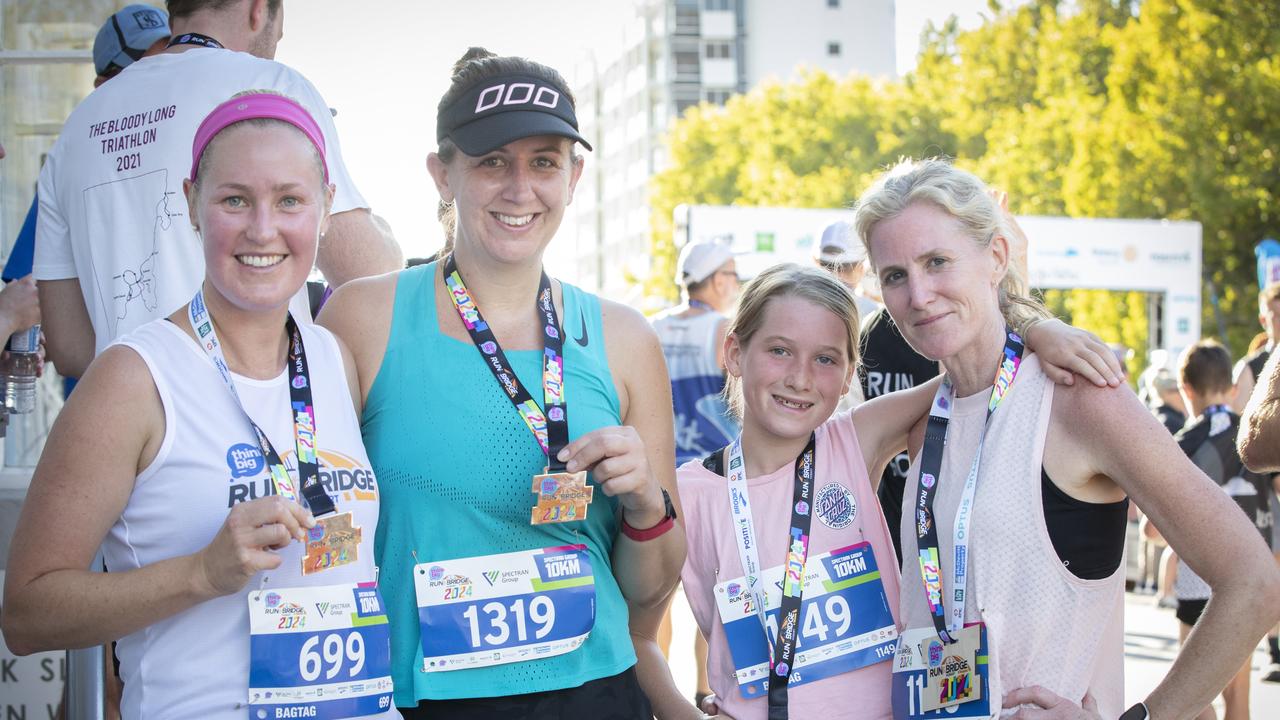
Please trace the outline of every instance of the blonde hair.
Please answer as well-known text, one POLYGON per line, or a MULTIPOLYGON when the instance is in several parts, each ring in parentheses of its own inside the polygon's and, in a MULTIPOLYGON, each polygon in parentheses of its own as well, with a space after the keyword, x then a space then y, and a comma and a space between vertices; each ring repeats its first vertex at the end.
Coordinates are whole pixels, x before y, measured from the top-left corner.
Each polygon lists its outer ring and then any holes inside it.
MULTIPOLYGON (((985 184, 973 174, 955 167, 949 162, 935 157, 921 160, 905 159, 881 175, 859 198, 854 220, 855 230, 871 257, 869 239, 877 223, 897 217, 915 202, 927 202, 946 212, 960 222, 969 238, 982 248, 988 247, 996 235, 1010 236, 1010 230, 1004 221, 1004 212, 990 195, 985 184)), ((999 288, 999 308, 1006 322, 1021 334, 1035 321, 1052 317, 1044 305, 1030 294, 1028 283, 1011 258, 999 288)))
MULTIPOLYGON (((846 330, 845 342, 850 368, 855 367, 858 361, 859 314, 855 300, 849 289, 829 273, 819 268, 791 263, 786 263, 770 267, 755 277, 742 288, 727 334, 736 337, 740 346, 745 347, 762 325, 766 307, 771 299, 785 297, 793 297, 807 301, 832 313, 843 322, 846 330)), ((723 397, 735 417, 742 419, 744 406, 741 380, 728 373, 723 397)))

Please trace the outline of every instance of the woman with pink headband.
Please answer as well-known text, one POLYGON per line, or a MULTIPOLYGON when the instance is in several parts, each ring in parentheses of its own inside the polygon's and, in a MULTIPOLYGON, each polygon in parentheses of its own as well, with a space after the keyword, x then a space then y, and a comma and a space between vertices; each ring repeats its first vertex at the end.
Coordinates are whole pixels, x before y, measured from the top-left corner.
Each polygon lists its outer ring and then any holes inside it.
POLYGON ((378 488, 360 437, 358 381, 348 350, 330 333, 289 310, 312 267, 335 191, 328 181, 323 137, 313 118, 297 103, 277 94, 250 91, 221 104, 202 122, 194 140, 191 176, 183 183, 193 223, 204 245, 206 275, 200 290, 186 306, 127 335, 97 358, 58 418, 32 481, 9 559, 3 621, 6 642, 17 654, 118 642, 124 716, 176 718, 399 717, 391 701, 389 633, 373 562, 373 540, 378 520, 378 488), (101 546, 108 573, 87 571, 101 546))

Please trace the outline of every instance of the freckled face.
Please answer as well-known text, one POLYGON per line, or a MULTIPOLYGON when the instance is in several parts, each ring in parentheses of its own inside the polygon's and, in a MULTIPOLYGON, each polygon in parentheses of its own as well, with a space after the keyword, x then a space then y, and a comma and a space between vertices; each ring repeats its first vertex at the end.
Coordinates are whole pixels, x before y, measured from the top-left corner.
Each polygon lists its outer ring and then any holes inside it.
POLYGON ((204 248, 207 278, 221 295, 239 308, 263 310, 286 305, 305 281, 315 263, 319 236, 326 226, 334 188, 325 185, 314 147, 298 129, 275 124, 264 126, 235 125, 221 132, 207 148, 198 189, 189 189, 188 200, 199 226, 204 248))
POLYGON ((997 288, 1006 268, 992 246, 981 247, 966 234, 960 222, 943 210, 929 203, 916 202, 896 217, 876 223, 869 237, 869 253, 879 278, 885 305, 906 339, 916 351, 933 360, 943 360, 971 344, 994 322, 1001 324, 997 288))
POLYGON ((732 335, 727 341, 725 357, 726 369, 741 380, 747 422, 757 423, 774 437, 792 439, 805 437, 828 419, 851 382, 853 369, 847 352, 848 334, 845 323, 832 312, 805 299, 784 296, 770 299, 763 312, 761 326, 744 346, 732 335))

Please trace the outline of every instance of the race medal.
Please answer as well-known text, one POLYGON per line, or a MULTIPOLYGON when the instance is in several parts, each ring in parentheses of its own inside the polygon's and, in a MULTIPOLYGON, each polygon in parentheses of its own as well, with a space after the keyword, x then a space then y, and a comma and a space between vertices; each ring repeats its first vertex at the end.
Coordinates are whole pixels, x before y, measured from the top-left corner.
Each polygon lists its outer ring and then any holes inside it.
POLYGON ((979 699, 983 695, 977 669, 978 652, 980 645, 979 626, 971 625, 958 632, 955 643, 945 646, 937 637, 923 641, 920 646, 923 658, 928 668, 924 690, 922 694, 922 707, 926 712, 945 708, 979 699))
POLYGON ((307 538, 301 573, 308 575, 355 562, 358 558, 358 549, 362 536, 362 528, 353 525, 352 513, 348 512, 324 518, 317 518, 316 526, 307 531, 307 538))
POLYGON ((972 718, 988 719, 991 714, 987 631, 983 623, 972 623, 955 634, 957 642, 948 644, 941 641, 934 628, 924 627, 908 630, 901 635, 893 663, 892 688, 893 717, 897 720, 916 720, 972 718))
POLYGON ((427 562, 414 566, 413 577, 419 617, 423 672, 441 672, 527 661, 563 654, 580 648, 594 627, 596 599, 592 564, 585 545, 579 544, 484 556, 427 562))
MULTIPOLYGON (((815 681, 893 659, 897 632, 872 547, 866 542, 809 557, 804 567, 803 592, 795 660, 788 678, 789 687, 815 681)), ((769 647, 775 643, 780 613, 783 565, 764 570, 762 580, 768 636, 758 617, 753 594, 747 591, 745 576, 718 583, 714 589, 717 608, 733 664, 735 678, 742 698, 763 698, 768 694, 769 647)))
POLYGON ((587 472, 582 471, 574 473, 562 472, 557 473, 547 472, 533 477, 532 492, 537 494, 537 505, 532 509, 531 524, 536 525, 578 521, 586 519, 589 506, 592 501, 594 488, 587 484, 587 472))
POLYGON ((326 720, 374 715, 385 712, 392 707, 392 681, 390 675, 390 635, 385 608, 377 588, 372 583, 267 589, 248 593, 250 628, 250 663, 248 683, 248 719, 253 720, 281 718, 315 718, 326 720))

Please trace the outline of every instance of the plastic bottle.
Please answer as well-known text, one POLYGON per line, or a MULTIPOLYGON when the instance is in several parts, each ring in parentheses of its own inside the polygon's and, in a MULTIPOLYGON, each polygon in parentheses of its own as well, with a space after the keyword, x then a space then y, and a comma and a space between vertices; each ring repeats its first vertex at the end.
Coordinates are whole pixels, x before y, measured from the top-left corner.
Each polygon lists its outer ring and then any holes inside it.
POLYGON ((10 356, 5 381, 5 406, 9 413, 22 414, 33 412, 35 408, 35 387, 37 378, 40 325, 38 324, 26 330, 15 333, 10 337, 8 347, 10 356))

